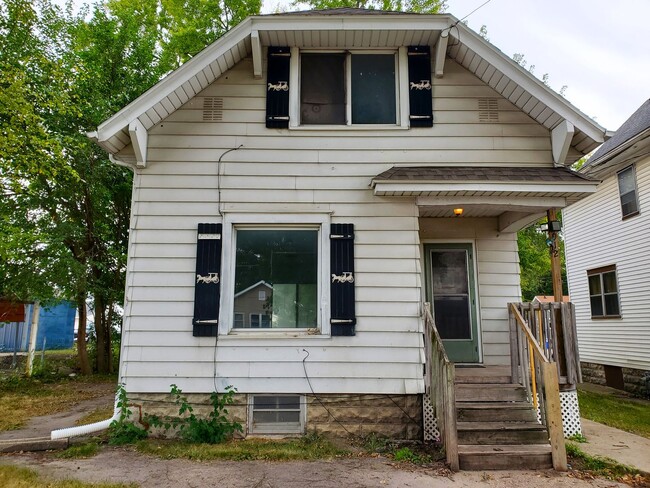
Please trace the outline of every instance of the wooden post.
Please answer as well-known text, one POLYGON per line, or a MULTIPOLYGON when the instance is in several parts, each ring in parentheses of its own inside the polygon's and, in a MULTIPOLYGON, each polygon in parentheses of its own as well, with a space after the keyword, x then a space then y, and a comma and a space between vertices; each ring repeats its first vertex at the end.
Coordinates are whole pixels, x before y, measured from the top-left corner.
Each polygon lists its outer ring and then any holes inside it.
POLYGON ((542 366, 543 381, 545 386, 546 402, 546 422, 550 440, 553 468, 559 471, 567 471, 567 458, 564 438, 562 418, 559 390, 559 379, 557 373, 557 368, 555 364, 544 362, 542 366))
MULTIPOLYGON (((548 234, 551 243, 550 247, 551 273, 554 297, 555 302, 561 303, 563 299, 561 268, 561 264, 558 233, 549 231, 548 234)), ((564 330, 560 308, 552 310, 556 315, 557 360, 561 374, 566 375, 566 358, 564 348, 565 337, 564 330)), ((557 211, 553 208, 547 211, 547 218, 548 222, 557 221, 557 211)))
POLYGON ((31 325, 30 338, 28 350, 28 355, 26 369, 26 374, 29 378, 31 376, 33 368, 33 363, 36 345, 38 330, 40 309, 40 305, 38 301, 33 304, 31 325))
MULTIPOLYGON (((559 237, 557 232, 551 232, 549 229, 548 236, 551 241, 550 251, 551 265, 551 271, 554 299, 555 302, 562 302, 563 294, 562 288, 561 265, 559 245, 559 237)), ((547 211, 547 219, 549 223, 553 221, 557 221, 557 215, 556 210, 553 208, 547 211)))

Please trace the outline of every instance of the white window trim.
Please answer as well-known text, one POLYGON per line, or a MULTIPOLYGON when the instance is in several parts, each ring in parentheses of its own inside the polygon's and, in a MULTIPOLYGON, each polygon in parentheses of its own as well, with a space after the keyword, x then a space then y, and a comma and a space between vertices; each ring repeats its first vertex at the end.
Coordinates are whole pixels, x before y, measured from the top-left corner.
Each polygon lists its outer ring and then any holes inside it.
POLYGON ((296 130, 316 130, 320 131, 345 130, 382 130, 409 129, 409 103, 408 80, 408 68, 407 47, 401 47, 394 49, 383 48, 379 49, 339 50, 300 49, 292 46, 290 62, 290 82, 289 99, 289 129, 296 130), (350 87, 351 79, 348 75, 350 70, 350 57, 346 57, 346 125, 301 125, 300 118, 300 56, 301 52, 309 53, 348 52, 355 54, 383 54, 396 53, 396 124, 351 124, 351 91, 350 87))
POLYGON ((220 304, 219 335, 227 336, 268 337, 326 337, 331 334, 330 317, 330 285, 329 280, 330 258, 330 245, 329 241, 330 229, 330 214, 259 214, 243 213, 241 214, 225 214, 223 223, 222 244, 222 285, 220 304), (318 229, 319 241, 317 274, 319 278, 317 283, 319 300, 318 327, 320 334, 313 334, 312 329, 285 328, 281 329, 252 329, 248 328, 240 329, 234 329, 234 289, 236 237, 236 230, 237 226, 292 228, 311 228, 318 229))

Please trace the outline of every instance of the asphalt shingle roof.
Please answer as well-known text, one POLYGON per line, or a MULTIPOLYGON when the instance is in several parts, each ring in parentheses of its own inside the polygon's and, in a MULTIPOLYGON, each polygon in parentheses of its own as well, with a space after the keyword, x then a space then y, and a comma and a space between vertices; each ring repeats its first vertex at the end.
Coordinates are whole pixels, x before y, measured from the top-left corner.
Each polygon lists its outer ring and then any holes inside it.
POLYGON ((649 99, 634 112, 621 126, 610 139, 603 144, 591 157, 588 161, 585 166, 588 166, 606 154, 623 144, 650 127, 650 99, 649 99))
POLYGON ((356 15, 388 15, 401 14, 414 15, 414 12, 393 11, 357 8, 345 7, 328 9, 318 10, 292 11, 269 14, 267 15, 290 15, 313 16, 356 15))
POLYGON ((501 181, 510 182, 514 181, 529 182, 537 182, 541 181, 550 182, 582 183, 596 181, 591 178, 573 171, 567 168, 533 168, 511 167, 439 167, 416 166, 412 167, 394 167, 377 175, 373 181, 399 181, 501 181))

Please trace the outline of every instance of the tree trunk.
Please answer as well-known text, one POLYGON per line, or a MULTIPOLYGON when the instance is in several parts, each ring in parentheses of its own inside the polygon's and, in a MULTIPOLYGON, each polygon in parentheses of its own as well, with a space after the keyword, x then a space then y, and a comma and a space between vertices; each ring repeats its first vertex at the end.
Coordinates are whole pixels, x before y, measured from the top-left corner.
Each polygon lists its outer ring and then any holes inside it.
POLYGON ((96 360, 97 372, 101 374, 106 374, 110 372, 110 331, 107 325, 106 320, 104 301, 101 297, 95 296, 95 328, 97 344, 97 355, 96 360))
POLYGON ((77 340, 77 358, 79 367, 82 375, 88 375, 92 373, 87 351, 86 337, 87 315, 85 299, 85 295, 77 298, 77 305, 79 317, 77 340))

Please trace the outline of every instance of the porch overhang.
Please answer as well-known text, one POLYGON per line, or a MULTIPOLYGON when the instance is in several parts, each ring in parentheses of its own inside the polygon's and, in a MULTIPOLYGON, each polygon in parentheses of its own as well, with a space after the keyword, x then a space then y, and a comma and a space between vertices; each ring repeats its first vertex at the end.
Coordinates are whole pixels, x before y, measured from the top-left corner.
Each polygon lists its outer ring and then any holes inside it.
POLYGON ((486 167, 394 167, 372 179, 371 186, 376 196, 391 197, 414 197, 421 217, 445 218, 497 217, 499 232, 515 232, 544 216, 549 208, 559 209, 577 201, 596 191, 598 181, 564 168, 486 167), (463 208, 462 217, 454 216, 454 208, 463 208))

